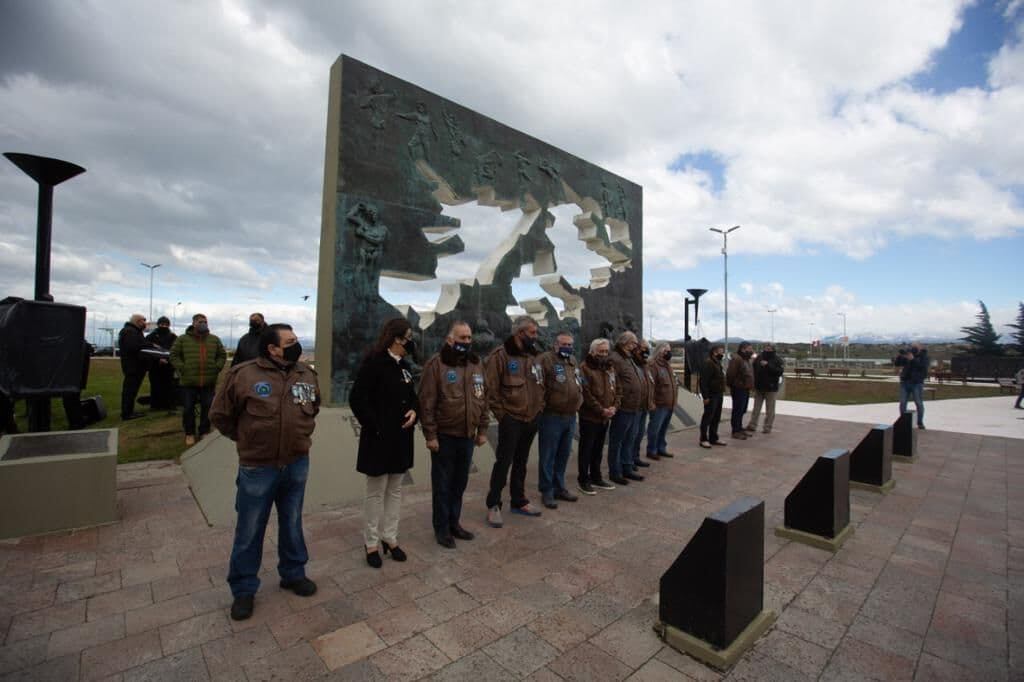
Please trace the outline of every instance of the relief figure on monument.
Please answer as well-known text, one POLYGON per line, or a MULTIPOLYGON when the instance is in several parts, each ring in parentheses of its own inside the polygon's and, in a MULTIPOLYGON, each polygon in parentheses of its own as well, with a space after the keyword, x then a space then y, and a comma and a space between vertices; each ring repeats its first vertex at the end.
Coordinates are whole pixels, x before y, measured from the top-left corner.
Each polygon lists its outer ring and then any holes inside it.
POLYGON ((421 159, 430 162, 430 155, 431 137, 438 142, 439 137, 432 123, 424 102, 417 102, 416 111, 404 113, 396 112, 397 117, 415 122, 415 130, 407 145, 410 155, 413 160, 421 159))
POLYGON ((356 279, 354 289, 364 295, 372 295, 376 290, 376 284, 380 270, 379 262, 384 249, 384 244, 388 236, 388 228, 380 222, 377 209, 374 205, 364 202, 360 202, 347 213, 347 220, 354 228, 354 234, 357 239, 356 279))
POLYGON ((369 110, 369 115, 371 126, 378 131, 385 129, 387 111, 390 101, 395 98, 395 94, 391 92, 386 92, 379 78, 373 78, 366 93, 360 97, 360 108, 369 110))
POLYGON ((497 170, 502 164, 503 160, 501 155, 496 150, 491 150, 482 155, 477 156, 477 163, 474 175, 474 181, 477 186, 492 185, 497 176, 497 170))
POLYGON ((460 157, 465 144, 465 140, 460 127, 454 116, 445 109, 442 115, 448 135, 450 152, 454 157, 460 157))
POLYGON ((529 168, 532 164, 528 157, 521 151, 516 151, 513 155, 516 161, 517 171, 518 177, 521 182, 528 183, 532 183, 532 178, 529 172, 529 168))

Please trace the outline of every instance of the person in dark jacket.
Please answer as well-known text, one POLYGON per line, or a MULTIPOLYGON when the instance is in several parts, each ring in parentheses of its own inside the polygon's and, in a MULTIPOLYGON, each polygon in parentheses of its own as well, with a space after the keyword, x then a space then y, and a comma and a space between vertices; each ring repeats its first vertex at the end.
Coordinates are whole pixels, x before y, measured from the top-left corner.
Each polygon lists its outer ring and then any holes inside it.
POLYGON ((414 428, 420 408, 413 382, 410 362, 414 357, 415 343, 410 323, 403 318, 394 318, 385 323, 378 339, 360 367, 349 397, 350 408, 361 426, 356 470, 367 477, 364 507, 364 538, 367 562, 376 569, 382 567, 381 547, 385 556, 390 552, 395 561, 406 561, 406 553, 397 545, 403 476, 413 466, 414 428))
POLYGON ((743 417, 747 409, 750 393, 754 387, 754 375, 751 361, 753 354, 753 346, 748 342, 741 342, 737 352, 730 360, 726 373, 726 381, 729 387, 732 401, 731 418, 732 439, 746 440, 748 436, 743 426, 743 417))
POLYGON ((719 439, 718 428, 721 417, 722 407, 725 389, 725 379, 721 363, 724 356, 724 347, 720 344, 713 344, 710 350, 709 356, 700 371, 700 390, 703 400, 704 408, 700 426, 700 447, 709 448, 714 445, 725 446, 724 442, 719 439))
POLYGON ((145 359, 140 355, 145 342, 143 331, 146 325, 146 317, 138 313, 132 315, 119 333, 118 344, 121 366, 124 377, 122 386, 121 403, 121 420, 128 420, 143 416, 135 411, 134 404, 147 369, 145 359))
POLYGON ((619 336, 615 346, 608 358, 616 376, 616 390, 619 406, 610 424, 608 454, 609 479, 614 483, 620 485, 629 485, 630 481, 643 481, 644 477, 634 472, 633 467, 634 462, 633 451, 640 419, 640 411, 649 409, 643 391, 645 379, 645 369, 636 363, 635 352, 639 345, 636 335, 632 332, 626 331, 619 336))
POLYGON ((267 326, 265 319, 262 313, 257 312, 250 314, 249 321, 249 331, 238 340, 237 347, 233 356, 231 366, 234 366, 243 362, 254 359, 258 356, 259 341, 262 333, 267 326))
POLYGON ((897 355, 893 362, 897 366, 902 367, 900 375, 900 396, 899 405, 900 415, 905 413, 908 400, 912 398, 917 408, 917 421, 919 429, 925 429, 923 418, 924 413, 923 394, 923 386, 928 374, 930 363, 926 349, 918 342, 913 342, 909 350, 897 355))
POLYGON ((317 590, 316 584, 305 576, 308 553, 302 531, 302 510, 309 469, 309 451, 320 402, 317 377, 313 369, 299 361, 302 349, 291 327, 283 323, 269 326, 261 336, 258 360, 230 369, 211 409, 210 417, 220 432, 236 443, 239 460, 235 507, 238 515, 227 578, 233 597, 231 619, 246 620, 253 612, 254 598, 260 584, 259 572, 267 523, 272 507, 276 506, 278 515, 278 570, 281 587, 303 597, 312 596, 317 590))
POLYGON ((436 541, 443 547, 455 548, 455 539, 472 540, 475 536, 460 524, 463 496, 468 482, 474 446, 482 446, 487 442, 488 407, 484 368, 481 358, 472 351, 473 336, 469 323, 457 321, 451 325, 445 344, 424 366, 419 391, 420 421, 427 447, 431 451, 432 518, 436 541))
POLYGON ((650 414, 647 438, 647 458, 658 460, 663 457, 673 458, 672 453, 667 452, 667 432, 677 400, 678 381, 671 365, 672 352, 670 344, 662 343, 657 347, 653 358, 647 367, 653 378, 653 397, 654 409, 650 414))
POLYGON ((568 502, 576 502, 578 498, 567 490, 565 482, 565 471, 570 458, 577 424, 577 414, 582 403, 581 382, 574 351, 574 337, 566 330, 556 336, 556 347, 540 356, 545 388, 544 410, 538 421, 538 485, 542 498, 542 504, 547 508, 555 510, 558 506, 556 499, 568 502))
POLYGON ((581 367, 582 396, 583 401, 579 414, 580 436, 578 450, 578 488, 583 494, 596 495, 595 489, 614 490, 615 486, 603 479, 601 473, 601 461, 609 425, 619 406, 619 398, 616 391, 616 374, 609 361, 610 343, 608 339, 599 338, 591 341, 590 350, 581 367))
POLYGON ((766 405, 766 415, 763 429, 763 433, 768 434, 772 431, 775 415, 776 395, 779 389, 779 383, 784 371, 784 362, 777 354, 772 344, 766 344, 763 348, 762 353, 753 361, 754 379, 754 406, 746 430, 752 432, 756 431, 760 415, 762 404, 766 405))
MULTIPOLYGON (((174 376, 174 369, 168 358, 155 359, 150 363, 149 372, 151 391, 150 409, 174 410, 176 388, 174 376)), ((157 322, 157 328, 144 338, 148 343, 169 352, 178 336, 171 329, 170 319, 162 315, 157 322)))

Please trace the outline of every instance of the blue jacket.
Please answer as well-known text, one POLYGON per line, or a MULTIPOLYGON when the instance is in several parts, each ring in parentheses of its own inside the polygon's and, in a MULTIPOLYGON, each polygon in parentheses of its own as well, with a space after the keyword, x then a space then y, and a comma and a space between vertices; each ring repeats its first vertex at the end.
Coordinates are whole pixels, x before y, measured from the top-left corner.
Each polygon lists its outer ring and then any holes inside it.
POLYGON ((927 377, 930 365, 926 349, 921 349, 915 357, 908 359, 902 356, 897 356, 894 360, 894 364, 903 368, 900 374, 900 380, 911 384, 924 383, 927 377))

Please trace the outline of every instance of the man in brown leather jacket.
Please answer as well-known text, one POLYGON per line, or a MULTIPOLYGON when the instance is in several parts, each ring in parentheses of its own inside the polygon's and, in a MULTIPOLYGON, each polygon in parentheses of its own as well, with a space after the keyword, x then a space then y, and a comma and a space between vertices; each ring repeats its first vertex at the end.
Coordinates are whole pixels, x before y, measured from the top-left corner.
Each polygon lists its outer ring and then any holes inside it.
POLYGON ((578 490, 587 495, 596 495, 595 488, 612 490, 616 487, 601 477, 601 462, 605 440, 610 421, 617 411, 619 400, 616 390, 616 375, 608 359, 611 344, 607 339, 599 338, 590 343, 590 352, 580 367, 583 402, 579 415, 580 436, 578 458, 578 490))
POLYGON ((634 353, 638 346, 637 335, 627 331, 622 333, 609 357, 616 376, 616 390, 619 401, 619 408, 613 417, 610 427, 608 455, 609 477, 611 481, 619 485, 629 485, 629 480, 642 481, 643 477, 633 471, 633 450, 641 410, 647 409, 643 394, 643 369, 634 361, 634 353))
POLYGON ((489 387, 488 398, 491 410, 498 423, 498 441, 495 451, 496 460, 491 473, 489 491, 486 503, 488 508, 487 523, 496 529, 503 525, 501 514, 501 495, 507 481, 510 489, 512 511, 528 516, 540 516, 542 512, 531 505, 525 494, 526 466, 530 449, 537 430, 537 418, 544 408, 544 376, 536 343, 538 334, 537 322, 529 316, 521 316, 514 321, 512 335, 487 358, 485 384, 489 387))
POLYGON ((647 427, 649 414, 654 408, 654 377, 650 365, 650 346, 648 341, 640 338, 637 348, 634 352, 634 361, 642 370, 641 395, 641 408, 639 412, 638 425, 634 436, 633 453, 633 470, 637 471, 641 466, 645 468, 650 466, 649 462, 644 462, 640 457, 642 446, 642 442, 647 433, 647 427))
POLYGON ((472 330, 467 322, 453 322, 441 351, 424 364, 419 393, 420 422, 431 457, 431 471, 434 533, 438 543, 447 548, 455 548, 455 539, 472 540, 474 535, 460 525, 463 496, 468 482, 474 445, 484 445, 489 420, 484 370, 480 357, 472 352, 472 330))
POLYGON ((266 527, 272 506, 277 506, 279 525, 278 547, 280 586, 302 596, 312 596, 318 587, 304 575, 308 554, 302 533, 302 506, 309 465, 308 454, 320 402, 316 372, 299 360, 302 350, 290 325, 274 324, 261 333, 258 359, 232 367, 214 400, 210 414, 211 421, 220 432, 237 443, 239 466, 235 507, 238 515, 229 568, 228 580, 234 599, 230 616, 236 620, 248 619, 252 614, 255 594, 260 586, 259 573, 266 527))
POLYGON ((674 457, 667 450, 666 434, 677 399, 678 383, 671 364, 672 351, 669 343, 663 343, 658 346, 654 356, 647 367, 654 380, 653 395, 654 408, 651 413, 647 437, 647 457, 657 460, 663 457, 674 457))
POLYGON ((745 440, 749 437, 743 426, 743 417, 747 409, 750 393, 754 387, 754 375, 751 360, 753 353, 753 346, 748 342, 741 342, 737 353, 731 358, 726 373, 726 382, 729 388, 732 402, 731 421, 732 437, 741 440, 745 440))
POLYGON ((556 335, 556 347, 541 356, 545 385, 545 408, 538 425, 539 451, 538 484, 544 506, 551 509, 557 509, 557 500, 575 502, 578 498, 567 490, 564 477, 567 464, 571 454, 576 425, 576 416, 582 402, 581 384, 575 356, 574 339, 571 333, 565 331, 556 335))

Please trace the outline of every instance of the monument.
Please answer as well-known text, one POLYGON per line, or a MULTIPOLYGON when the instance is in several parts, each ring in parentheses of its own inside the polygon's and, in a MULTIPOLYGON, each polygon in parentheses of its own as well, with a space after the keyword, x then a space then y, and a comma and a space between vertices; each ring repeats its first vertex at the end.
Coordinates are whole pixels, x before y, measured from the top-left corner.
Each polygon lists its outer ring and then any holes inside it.
POLYGON ((590 339, 627 330, 639 332, 642 315, 642 187, 533 137, 343 54, 331 68, 320 251, 316 343, 321 388, 328 403, 344 405, 361 358, 387 319, 404 316, 413 324, 423 361, 440 347, 452 321, 463 318, 475 328, 475 349, 483 355, 507 337, 512 326, 506 307, 519 305, 536 318, 545 338, 564 327, 582 337, 578 348, 590 339), (381 277, 423 281, 438 278, 439 259, 464 250, 457 219, 443 214, 444 206, 474 202, 503 211, 520 211, 519 222, 509 235, 495 235, 494 247, 471 279, 444 283, 435 309, 421 312, 387 301, 381 294, 381 277), (592 270, 589 283, 573 285, 559 271, 554 245, 545 232, 554 226, 553 207, 571 203, 579 208, 573 227, 585 246, 608 263, 592 270), (511 284, 528 265, 546 293, 564 304, 560 313, 548 298, 518 301, 511 284))

